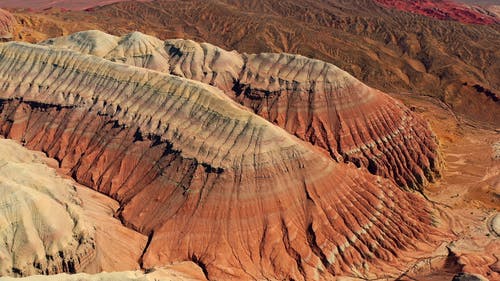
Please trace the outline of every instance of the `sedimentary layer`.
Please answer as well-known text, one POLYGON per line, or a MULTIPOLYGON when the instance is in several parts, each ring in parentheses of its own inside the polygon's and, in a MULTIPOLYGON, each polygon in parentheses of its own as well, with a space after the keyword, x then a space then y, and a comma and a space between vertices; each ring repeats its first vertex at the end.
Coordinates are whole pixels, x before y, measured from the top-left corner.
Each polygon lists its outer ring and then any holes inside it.
POLYGON ((344 71, 331 64, 297 55, 285 54, 240 54, 234 51, 230 52, 207 43, 200 44, 190 40, 170 40, 162 41, 154 37, 135 32, 119 38, 99 31, 84 31, 64 37, 47 40, 41 44, 70 49, 105 58, 109 60, 151 69, 202 82, 219 88, 229 97, 292 134, 323 149, 336 161, 354 163, 359 167, 366 167, 371 173, 392 178, 401 186, 419 189, 439 174, 439 160, 436 139, 426 123, 399 102, 379 91, 365 85, 344 71))
POLYGON ((391 181, 368 173, 349 164, 337 163, 309 143, 302 141, 236 103, 217 88, 198 82, 132 66, 117 63, 73 51, 20 43, 7 43, 0 46, 0 133, 23 143, 29 148, 39 150, 56 159, 76 180, 118 200, 121 205, 119 216, 125 224, 149 236, 149 242, 140 263, 145 268, 181 261, 192 261, 199 265, 209 279, 264 279, 327 280, 340 273, 365 276, 382 272, 400 271, 414 258, 417 250, 426 250, 435 238, 428 206, 418 195, 404 192, 391 181))
POLYGON ((90 263, 95 256, 95 245, 93 225, 82 219, 83 213, 80 200, 70 180, 65 180, 58 176, 53 169, 48 168, 38 155, 31 152, 11 140, 1 139, 0 140, 0 276, 23 276, 35 274, 52 274, 62 272, 76 273, 90 263))

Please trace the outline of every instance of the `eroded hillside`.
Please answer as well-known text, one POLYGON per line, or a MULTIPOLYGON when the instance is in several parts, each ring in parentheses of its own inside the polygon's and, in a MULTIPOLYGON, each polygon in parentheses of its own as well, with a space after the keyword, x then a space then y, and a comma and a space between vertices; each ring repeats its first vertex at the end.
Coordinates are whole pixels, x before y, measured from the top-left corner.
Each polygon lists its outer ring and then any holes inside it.
POLYGON ((179 261, 192 261, 203 268, 208 278, 258 278, 329 279, 338 273, 368 276, 382 272, 399 272, 419 252, 424 253, 434 248, 443 235, 433 227, 428 204, 418 195, 403 191, 391 181, 346 164, 334 162, 331 158, 234 102, 218 89, 199 82, 113 62, 73 51, 19 43, 7 43, 0 46, 0 66, 2 87, 1 134, 22 142, 29 148, 42 151, 59 161, 61 167, 78 181, 118 200, 121 205, 119 216, 126 225, 149 236, 150 241, 141 260, 141 266, 151 267, 179 261))

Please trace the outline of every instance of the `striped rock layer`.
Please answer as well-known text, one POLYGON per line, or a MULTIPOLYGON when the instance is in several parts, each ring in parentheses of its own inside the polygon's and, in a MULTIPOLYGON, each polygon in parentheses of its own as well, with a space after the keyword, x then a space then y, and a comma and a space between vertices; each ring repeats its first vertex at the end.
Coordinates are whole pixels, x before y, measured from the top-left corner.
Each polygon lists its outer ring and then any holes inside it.
POLYGON ((404 268, 417 250, 425 250, 435 238, 428 206, 419 196, 403 191, 391 181, 344 163, 338 163, 310 144, 302 141, 236 103, 218 89, 198 82, 132 66, 114 63, 104 59, 72 51, 19 43, 4 43, 0 48, 0 133, 55 158, 76 180, 118 200, 121 205, 119 216, 126 225, 149 235, 150 240, 141 261, 144 268, 189 260, 201 266, 208 278, 217 280, 258 279, 330 280, 337 274, 367 275, 371 273, 398 271, 404 268))
POLYGON ((338 162, 350 162, 367 168, 371 173, 394 179, 401 186, 418 189, 439 175, 440 162, 438 156, 436 139, 425 121, 415 115, 399 102, 379 91, 365 85, 344 71, 331 64, 297 55, 283 54, 240 54, 234 51, 229 52, 210 44, 178 39, 162 41, 154 37, 135 32, 119 38, 99 31, 84 31, 67 36, 48 40, 41 44, 65 48, 101 57, 113 61, 155 70, 198 81, 217 87, 232 99, 292 134, 320 148, 338 162))

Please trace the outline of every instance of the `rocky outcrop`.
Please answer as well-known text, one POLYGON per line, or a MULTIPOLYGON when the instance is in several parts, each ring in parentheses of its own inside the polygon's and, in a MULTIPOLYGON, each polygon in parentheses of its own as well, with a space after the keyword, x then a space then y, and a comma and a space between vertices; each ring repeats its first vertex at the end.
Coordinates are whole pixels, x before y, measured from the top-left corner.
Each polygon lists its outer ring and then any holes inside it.
POLYGON ((117 199, 121 205, 119 216, 125 224, 149 235, 149 244, 140 262, 145 268, 180 261, 191 261, 199 265, 210 279, 262 279, 327 280, 340 273, 363 276, 385 272, 399 271, 416 256, 415 251, 426 250, 436 237, 427 205, 418 195, 404 192, 391 181, 368 173, 349 164, 337 163, 313 146, 300 140, 236 103, 218 89, 205 84, 145 69, 112 62, 72 51, 19 43, 8 43, 0 46, 0 132, 56 159, 78 181, 117 199))
POLYGON ((53 274, 63 272, 74 273, 85 267, 95 256, 94 228, 82 218, 81 203, 74 187, 69 180, 65 180, 57 176, 54 170, 47 167, 37 155, 23 148, 11 140, 0 139, 0 276, 24 276, 36 274, 53 274))
POLYGON ((292 134, 319 147, 338 162, 350 162, 367 168, 371 173, 392 178, 401 186, 419 189, 439 174, 439 161, 436 140, 426 123, 399 102, 382 93, 363 84, 352 76, 333 65, 297 55, 283 54, 240 54, 234 51, 229 52, 207 43, 198 43, 188 40, 168 40, 164 42, 156 38, 136 32, 120 38, 97 31, 84 31, 65 37, 51 39, 41 44, 65 48, 105 58, 109 60, 155 70, 198 81, 215 86, 224 91, 229 97, 292 134))
POLYGON ((2 9, 0 9, 0 42, 2 41, 6 41, 11 40, 13 36, 15 19, 12 14, 2 9))

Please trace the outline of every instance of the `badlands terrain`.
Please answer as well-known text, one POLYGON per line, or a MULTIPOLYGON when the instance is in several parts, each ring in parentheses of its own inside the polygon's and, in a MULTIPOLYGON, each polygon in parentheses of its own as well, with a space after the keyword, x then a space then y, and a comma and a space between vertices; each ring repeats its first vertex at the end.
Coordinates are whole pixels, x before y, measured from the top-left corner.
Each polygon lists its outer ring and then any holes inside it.
POLYGON ((491 3, 474 4, 443 1, 261 1, 137 1, 110 4, 105 1, 0 1, 0 29, 0 189, 0 280, 65 280, 500 280, 500 210, 499 63, 499 20, 491 3))
MULTIPOLYGON (((31 12, 24 9, 12 11, 17 20, 15 36, 18 40, 36 42, 85 30, 99 30, 118 36, 137 31, 163 39, 191 39, 197 42, 207 42, 227 50, 236 50, 242 53, 284 52, 297 54, 331 63, 348 72, 368 85, 386 92, 408 92, 437 97, 453 108, 455 112, 483 126, 498 127, 500 118, 497 113, 500 88, 499 51, 500 40, 498 18, 491 12, 496 5, 466 8, 460 2, 451 5, 449 1, 387 1, 390 5, 371 0, 286 1, 262 0, 193 0, 183 1, 123 2, 83 11, 63 11, 59 9, 51 9, 40 12, 31 12), (449 14, 455 6, 470 13, 446 16, 446 20, 435 19, 449 14), (465 24, 459 21, 470 22, 482 15, 489 21, 481 24, 465 24), (402 8, 431 11, 430 17, 413 12, 407 12, 402 8), (390 6, 402 2, 412 2, 414 6, 406 5, 397 9, 390 6), (429 6, 429 2, 438 2, 429 6)), ((31 1, 19 1, 27 7, 31 1)))

